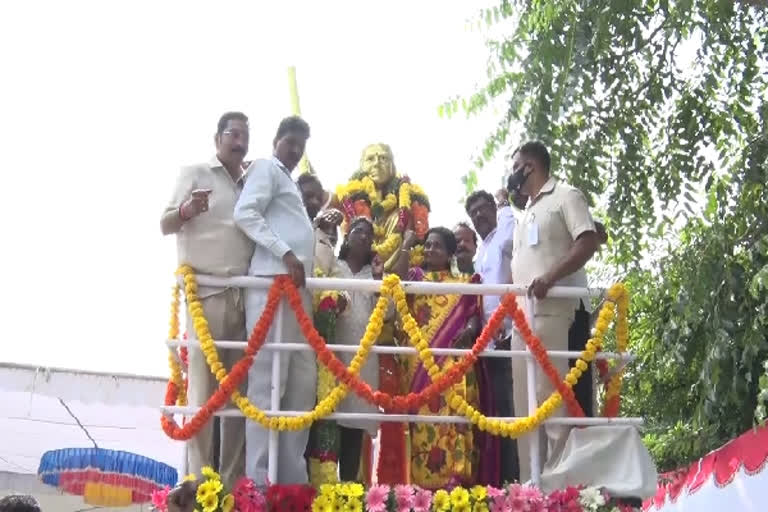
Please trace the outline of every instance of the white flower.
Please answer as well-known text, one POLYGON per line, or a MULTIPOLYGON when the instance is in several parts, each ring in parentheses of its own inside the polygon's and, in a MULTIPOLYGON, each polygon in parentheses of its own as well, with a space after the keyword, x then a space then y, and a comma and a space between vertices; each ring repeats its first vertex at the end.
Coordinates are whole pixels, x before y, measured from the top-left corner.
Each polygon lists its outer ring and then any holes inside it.
POLYGON ((605 498, 599 489, 593 487, 589 487, 580 491, 580 496, 579 500, 581 505, 587 510, 596 512, 598 507, 605 505, 605 498))

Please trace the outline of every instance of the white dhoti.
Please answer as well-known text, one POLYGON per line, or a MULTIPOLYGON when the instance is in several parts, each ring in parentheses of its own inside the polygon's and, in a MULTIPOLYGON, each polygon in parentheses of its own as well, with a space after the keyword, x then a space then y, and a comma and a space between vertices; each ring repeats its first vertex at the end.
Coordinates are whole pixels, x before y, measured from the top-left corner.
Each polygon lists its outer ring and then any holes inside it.
MULTIPOLYGON (((249 372, 247 396, 254 405, 264 410, 270 410, 272 366, 273 357, 280 355, 280 410, 309 411, 315 406, 317 378, 316 355, 314 351, 283 352, 260 350, 249 372)), ((289 484, 308 484, 307 464, 304 456, 309 435, 309 429, 300 431, 279 433, 277 482, 270 483, 289 484)), ((246 423, 246 474, 258 485, 266 485, 268 474, 269 432, 251 420, 246 423)), ((247 329, 250 333, 265 308, 268 291, 260 289, 247 289, 245 296, 247 329)), ((282 306, 283 313, 281 322, 282 330, 280 342, 306 342, 293 312, 284 298, 282 306)), ((304 309, 311 317, 312 305, 311 297, 306 289, 300 289, 304 309)), ((278 319, 276 315, 269 331, 265 344, 278 342, 275 337, 278 319)))
MULTIPOLYGON (((568 350, 568 332, 573 321, 575 309, 568 302, 564 307, 536 308, 534 333, 539 337, 547 350, 568 350), (538 313, 541 308, 544 313, 538 313)), ((518 438, 518 451, 520 474, 520 482, 531 480, 530 452, 532 436, 539 435, 539 451, 542 467, 548 455, 556 452, 566 440, 570 427, 559 425, 548 425, 535 432, 518 438), (540 436, 543 429, 545 436, 540 436)), ((526 365, 526 358, 512 358, 513 394, 515 417, 529 417, 528 402, 528 391, 526 365)), ((534 362, 536 373, 536 398, 538 406, 542 404, 555 389, 538 362, 534 362)), ((563 379, 568 371, 568 360, 563 358, 551 358, 552 363, 563 379)), ((512 350, 526 350, 526 343, 516 330, 512 339, 512 350)), ((555 412, 554 416, 566 416, 566 411, 563 405, 555 412)))

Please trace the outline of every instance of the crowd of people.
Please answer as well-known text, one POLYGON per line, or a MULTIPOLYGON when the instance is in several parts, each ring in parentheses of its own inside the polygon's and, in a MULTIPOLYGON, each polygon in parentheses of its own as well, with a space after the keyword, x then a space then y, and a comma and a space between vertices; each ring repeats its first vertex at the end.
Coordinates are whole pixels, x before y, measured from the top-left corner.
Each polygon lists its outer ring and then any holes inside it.
MULTIPOLYGON (((293 176, 311 133, 308 124, 298 116, 284 119, 277 128, 271 157, 247 162, 249 139, 248 117, 231 111, 220 118, 215 136, 216 155, 208 162, 183 168, 161 220, 162 233, 176 235, 179 263, 191 266, 197 273, 224 276, 289 276, 298 288, 306 312, 313 311, 312 294, 305 288, 306 278, 314 275, 378 281, 391 272, 404 280, 449 283, 522 284, 529 288, 527 300, 535 300, 535 331, 549 350, 580 350, 586 342, 590 328, 590 301, 586 299, 551 298, 547 294, 556 285, 586 287, 585 266, 606 239, 604 228, 594 221, 583 193, 551 176, 549 151, 541 142, 527 142, 517 149, 506 186, 494 194, 477 190, 465 200, 466 221, 453 227, 427 227, 422 219, 402 214, 401 208, 357 210, 324 188, 316 173, 293 176), (379 242, 394 233, 394 246, 384 253, 379 242), (416 264, 413 255, 418 248, 424 256, 416 264)), ((340 420, 339 474, 343 481, 359 478, 365 443, 378 436, 381 458, 404 468, 399 474, 390 467, 385 480, 435 489, 458 484, 496 484, 531 480, 529 446, 531 434, 514 441, 481 432, 466 424, 428 423, 397 424, 368 420, 340 420)), ((188 467, 193 474, 205 465, 217 467, 226 486, 244 474, 259 484, 267 483, 268 431, 240 417, 220 417, 217 437, 211 423, 188 442, 188 467)), ((498 296, 408 295, 408 309, 432 348, 470 348, 501 300, 498 296)), ((527 384, 524 359, 485 358, 454 385, 453 390, 486 416, 528 416, 527 384)), ((198 292, 212 336, 218 340, 246 340, 267 303, 267 289, 201 288, 198 292)), ((359 374, 373 389, 404 394, 423 390, 431 379, 416 356, 371 355, 359 374)), ((280 410, 306 411, 315 407, 318 365, 314 351, 281 352, 280 410)), ((343 291, 338 296, 335 344, 358 345, 378 298, 374 292, 343 291)), ((410 182, 397 175, 391 147, 375 143, 364 149, 357 175, 369 177, 376 188, 371 193, 402 200, 397 187, 410 182)), ((306 454, 310 430, 279 433, 278 483, 307 483, 309 479, 306 454)), ((217 385, 195 340, 194 327, 189 323, 189 404, 202 405, 217 385)), ((269 410, 273 351, 263 350, 256 355, 243 391, 256 407, 269 410)), ((561 450, 570 429, 548 425, 540 432, 542 461, 561 450)), ((378 344, 408 344, 395 309, 390 306, 378 344)), ((492 348, 525 350, 525 343, 508 318, 494 336, 492 348)), ((274 343, 278 320, 283 340, 303 340, 297 319, 290 312, 275 319, 265 343, 274 343)), ((338 412, 381 412, 352 393, 338 405, 338 412)), ((412 413, 431 415, 456 414, 440 395, 412 413)), ((592 408, 591 377, 587 371, 575 393, 588 415, 592 408)), ((553 391, 552 385, 539 368, 535 393, 540 404, 553 391)), ((220 350, 225 365, 232 365, 242 354, 234 350, 220 350)), ((567 372, 568 360, 552 359, 562 376, 567 372)), ((442 367, 451 367, 455 357, 435 358, 442 367)), ((352 354, 340 352, 339 357, 348 365, 352 354)))

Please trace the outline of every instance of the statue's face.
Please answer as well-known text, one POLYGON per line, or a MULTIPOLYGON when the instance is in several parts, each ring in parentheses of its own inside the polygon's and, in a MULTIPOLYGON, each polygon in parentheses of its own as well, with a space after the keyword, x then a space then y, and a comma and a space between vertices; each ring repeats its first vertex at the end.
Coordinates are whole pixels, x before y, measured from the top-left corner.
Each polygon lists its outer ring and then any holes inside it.
POLYGON ((371 177, 374 183, 378 186, 383 186, 389 183, 395 176, 395 169, 392 155, 388 148, 377 144, 368 147, 364 150, 361 162, 361 170, 371 177))

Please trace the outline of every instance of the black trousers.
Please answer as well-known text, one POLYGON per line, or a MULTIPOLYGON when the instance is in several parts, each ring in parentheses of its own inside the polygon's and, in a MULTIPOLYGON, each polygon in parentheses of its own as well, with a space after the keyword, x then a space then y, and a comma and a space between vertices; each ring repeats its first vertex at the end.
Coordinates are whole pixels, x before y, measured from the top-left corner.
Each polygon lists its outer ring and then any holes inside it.
MULTIPOLYGON (((514 417, 514 412, 512 396, 512 385, 511 362, 508 358, 486 358, 486 364, 492 383, 492 389, 498 417, 514 417)), ((516 440, 502 437, 500 441, 501 447, 501 463, 500 474, 502 483, 507 482, 511 483, 519 480, 519 466, 516 440)))
MULTIPOLYGON (((579 308, 575 313, 574 321, 569 330, 568 351, 583 351, 590 336, 591 326, 591 314, 586 310, 582 301, 579 308)), ((575 396, 587 417, 594 417, 593 404, 593 382, 592 365, 589 365, 588 369, 584 372, 573 388, 575 396)), ((572 359, 568 361, 571 367, 575 365, 576 360, 572 359)))

